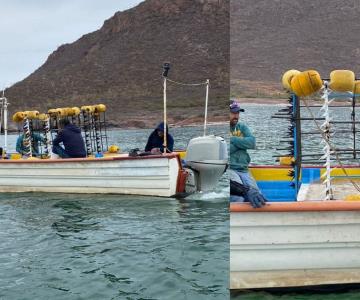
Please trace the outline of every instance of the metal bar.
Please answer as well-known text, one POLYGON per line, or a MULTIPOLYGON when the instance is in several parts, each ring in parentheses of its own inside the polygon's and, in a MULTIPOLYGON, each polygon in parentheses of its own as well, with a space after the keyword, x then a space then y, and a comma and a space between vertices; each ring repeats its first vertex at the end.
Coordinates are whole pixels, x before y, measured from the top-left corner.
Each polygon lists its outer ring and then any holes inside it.
MULTIPOLYGON (((346 105, 330 105, 329 108, 349 108, 352 106, 346 105)), ((302 105, 299 107, 307 107, 316 108, 320 108, 323 106, 321 105, 311 105, 305 106, 307 105, 302 105)))
MULTIPOLYGON (((353 140, 353 149, 356 149, 356 132, 355 115, 355 111, 356 101, 355 96, 353 96, 352 101, 352 110, 351 117, 353 122, 352 126, 353 140)), ((356 157, 356 151, 354 151, 353 154, 354 160, 356 157)))
MULTIPOLYGON (((336 134, 341 133, 346 133, 348 134, 352 132, 350 128, 349 130, 344 130, 334 131, 336 132, 332 131, 328 132, 331 134, 336 133, 336 134)), ((302 132, 303 135, 306 134, 304 135, 309 134, 322 134, 318 131, 314 131, 310 132, 302 132)), ((354 131, 357 133, 360 132, 359 130, 354 131)))

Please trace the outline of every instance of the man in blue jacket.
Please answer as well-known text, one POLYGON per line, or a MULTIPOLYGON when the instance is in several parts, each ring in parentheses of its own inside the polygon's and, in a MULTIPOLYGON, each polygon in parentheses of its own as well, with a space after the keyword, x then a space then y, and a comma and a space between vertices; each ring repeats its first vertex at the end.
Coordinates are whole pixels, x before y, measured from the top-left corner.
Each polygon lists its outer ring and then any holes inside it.
POLYGON ((262 198, 259 205, 258 197, 263 198, 254 179, 248 170, 248 166, 251 160, 247 150, 250 149, 255 149, 256 141, 250 130, 245 123, 239 122, 240 112, 244 112, 244 109, 241 109, 239 103, 233 100, 230 105, 230 170, 230 184, 233 185, 237 183, 245 186, 248 190, 245 196, 231 194, 230 201, 249 201, 254 207, 256 202, 256 207, 262 206, 266 200, 262 198))
POLYGON ((77 158, 86 157, 86 152, 84 142, 81 134, 81 130, 76 126, 72 124, 66 118, 60 122, 64 129, 61 130, 53 141, 53 147, 52 151, 56 154, 63 158, 77 158), (64 146, 64 149, 60 144, 61 142, 64 146))
MULTIPOLYGON (((154 153, 164 153, 164 124, 162 121, 155 129, 151 134, 148 139, 147 143, 145 147, 145 151, 150 152, 150 151, 154 153)), ((167 135, 167 147, 166 152, 171 152, 173 151, 174 141, 173 137, 169 134, 168 127, 167 125, 166 129, 167 135)))

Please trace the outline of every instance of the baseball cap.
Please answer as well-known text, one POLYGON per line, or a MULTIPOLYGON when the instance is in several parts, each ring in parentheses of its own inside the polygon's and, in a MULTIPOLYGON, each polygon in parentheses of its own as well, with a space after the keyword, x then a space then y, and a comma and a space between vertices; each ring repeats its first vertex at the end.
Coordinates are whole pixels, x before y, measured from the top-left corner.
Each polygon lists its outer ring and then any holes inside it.
POLYGON ((240 108, 240 104, 237 102, 238 101, 232 100, 230 104, 230 112, 235 113, 242 112, 246 111, 244 109, 240 108))

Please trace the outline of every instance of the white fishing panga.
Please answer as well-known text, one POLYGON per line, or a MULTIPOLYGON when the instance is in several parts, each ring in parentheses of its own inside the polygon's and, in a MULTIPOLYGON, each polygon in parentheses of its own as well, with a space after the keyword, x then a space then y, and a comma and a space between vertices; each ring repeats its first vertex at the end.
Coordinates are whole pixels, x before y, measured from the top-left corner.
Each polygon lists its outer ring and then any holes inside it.
POLYGON ((49 109, 47 113, 40 113, 36 111, 21 111, 14 114, 12 119, 17 124, 19 131, 22 135, 23 155, 7 152, 7 125, 8 103, 4 95, 0 99, 1 109, 0 132, 3 125, 5 134, 2 159, 0 159, 0 192, 55 192, 78 193, 108 193, 159 196, 168 197, 198 192, 205 192, 214 189, 226 169, 228 161, 226 141, 221 137, 206 134, 209 81, 204 82, 197 85, 206 87, 204 135, 190 140, 186 151, 169 153, 167 149, 166 132, 167 123, 166 108, 166 80, 170 65, 165 63, 163 76, 164 84, 164 153, 131 153, 120 153, 118 146, 114 145, 108 146, 106 117, 106 106, 101 104, 78 107, 69 107, 49 109), (86 158, 54 158, 52 151, 52 140, 60 129, 62 120, 75 125, 81 129, 86 151, 86 158), (35 135, 43 137, 39 147, 35 147, 35 135))
MULTIPOLYGON (((54 192, 77 193, 108 193, 142 195, 160 196, 167 197, 200 191, 208 191, 214 188, 226 168, 227 162, 226 142, 218 136, 201 137, 202 144, 217 150, 208 157, 204 156, 196 162, 200 166, 184 167, 178 152, 155 155, 130 157, 128 153, 122 154, 107 154, 103 157, 74 158, 66 159, 0 159, 0 192, 54 192), (220 157, 215 155, 225 155, 220 157)), ((189 146, 188 151, 197 152, 196 147, 189 146)))

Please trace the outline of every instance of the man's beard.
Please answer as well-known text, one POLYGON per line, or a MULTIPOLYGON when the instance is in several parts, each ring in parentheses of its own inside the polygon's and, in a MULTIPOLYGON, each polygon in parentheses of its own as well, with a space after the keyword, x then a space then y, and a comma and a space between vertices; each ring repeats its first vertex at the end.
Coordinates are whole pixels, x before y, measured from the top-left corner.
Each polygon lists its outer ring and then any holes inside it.
POLYGON ((235 119, 230 120, 230 125, 234 125, 233 126, 237 124, 238 123, 238 119, 235 118, 235 119))

